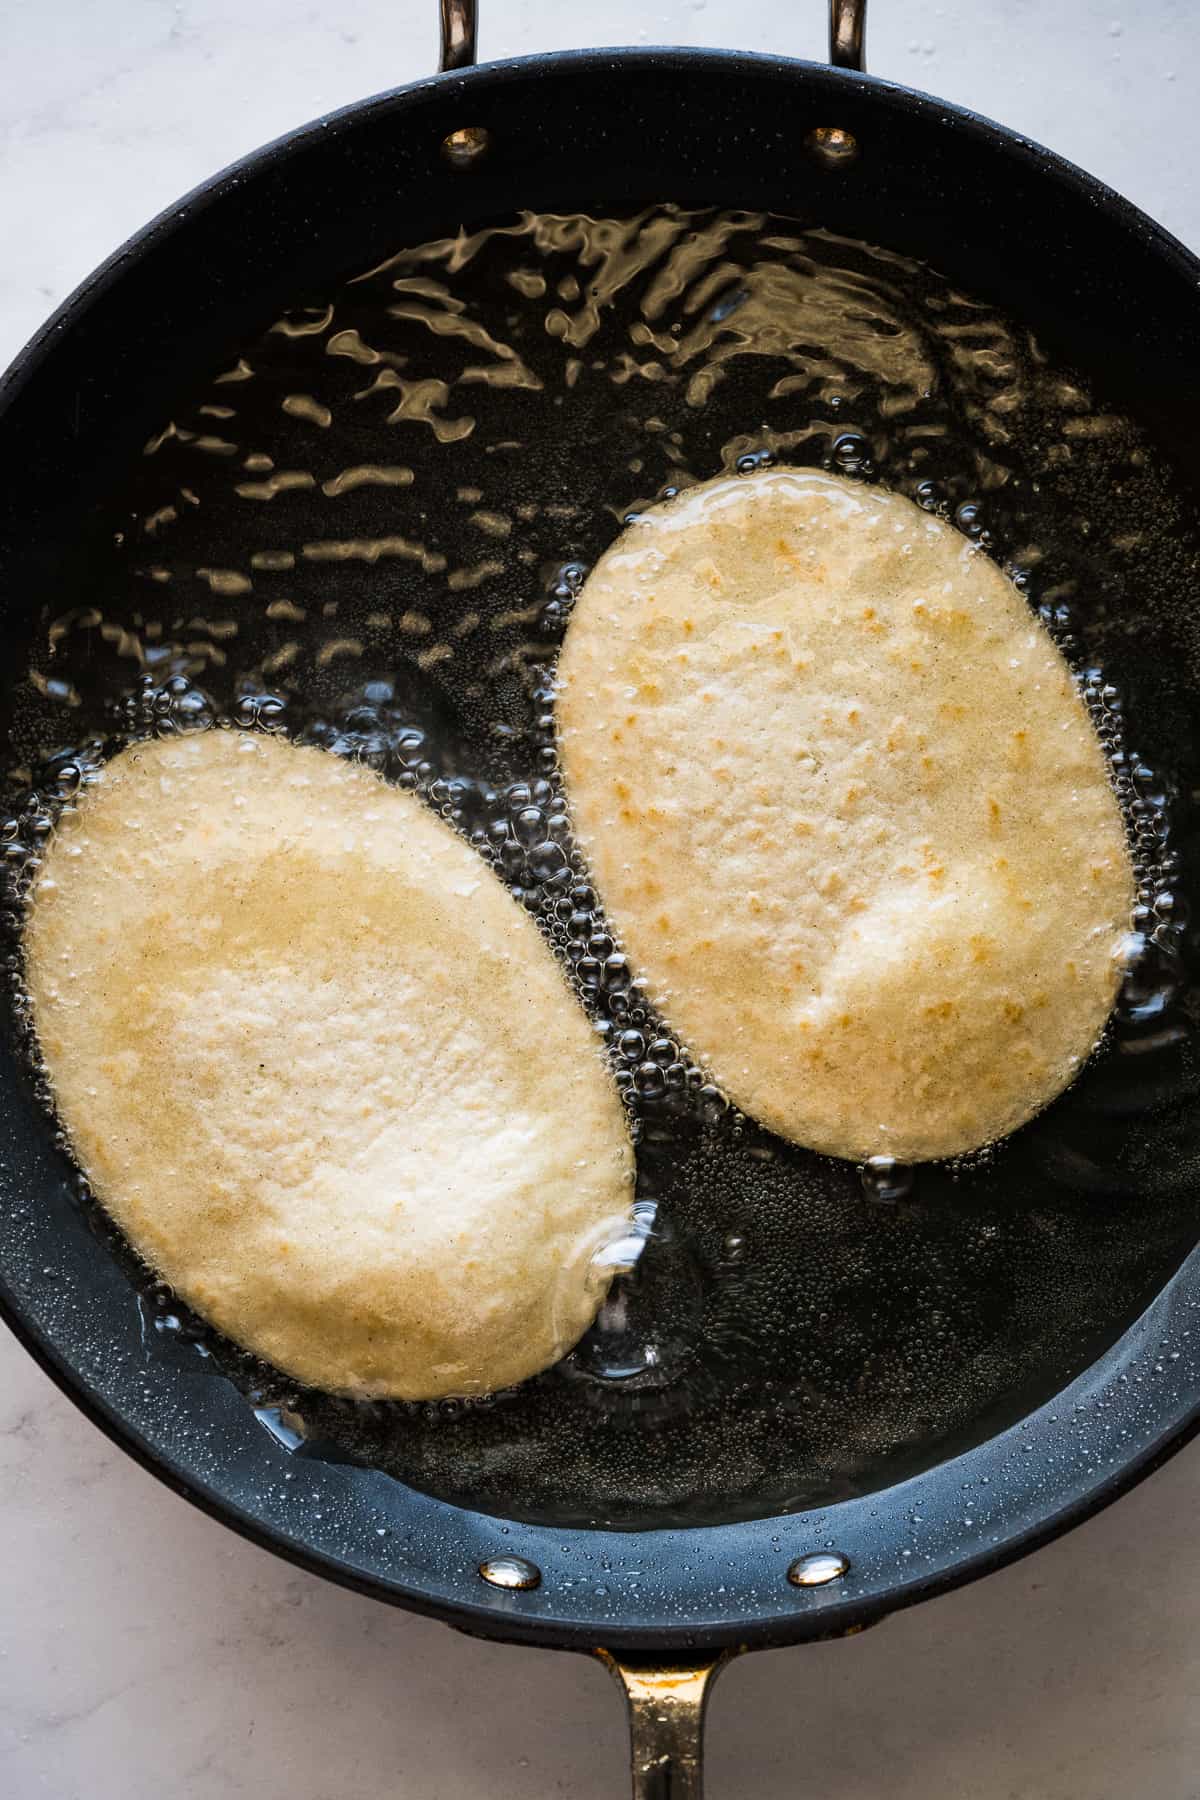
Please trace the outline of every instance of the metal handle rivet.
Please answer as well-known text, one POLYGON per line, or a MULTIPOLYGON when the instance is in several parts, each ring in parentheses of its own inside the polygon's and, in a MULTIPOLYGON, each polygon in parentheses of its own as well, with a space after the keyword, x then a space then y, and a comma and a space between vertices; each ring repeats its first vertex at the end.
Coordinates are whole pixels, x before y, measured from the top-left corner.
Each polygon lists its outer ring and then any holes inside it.
POLYGON ((490 146, 490 135, 486 128, 475 126, 468 126, 451 131, 442 141, 441 150, 446 161, 455 169, 466 170, 481 160, 490 146))
POLYGON ((800 1587, 814 1587, 823 1586, 845 1575, 850 1567, 850 1558, 839 1552, 814 1552, 796 1559, 790 1566, 787 1572, 789 1582, 800 1587))
POLYGON ((857 138, 849 131, 839 127, 821 126, 811 131, 805 140, 807 148, 820 160, 830 166, 842 166, 854 160, 858 154, 859 147, 857 138))
POLYGON ((479 1574, 484 1581, 497 1588, 516 1591, 533 1589, 539 1586, 541 1579, 541 1572, 535 1564, 523 1558, 515 1556, 500 1556, 483 1561, 479 1567, 479 1574))

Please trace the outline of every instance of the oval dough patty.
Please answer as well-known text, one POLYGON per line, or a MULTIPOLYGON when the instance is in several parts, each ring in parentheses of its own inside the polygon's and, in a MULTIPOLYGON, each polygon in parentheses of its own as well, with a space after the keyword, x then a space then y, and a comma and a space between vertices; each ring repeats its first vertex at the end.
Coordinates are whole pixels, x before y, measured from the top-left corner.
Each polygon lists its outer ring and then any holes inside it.
POLYGON ((814 471, 780 470, 705 483, 636 520, 594 568, 576 604, 559 665, 558 721, 564 773, 576 827, 611 921, 663 1014, 741 1108, 787 1138, 841 1157, 939 1158, 985 1144, 1025 1122, 1070 1082, 1102 1031, 1118 984, 1118 949, 1131 917, 1133 882, 1123 827, 1101 748, 1063 658, 1005 575, 952 529, 902 497, 814 471))
POLYGON ((624 1227, 632 1194, 632 1155, 622 1109, 590 1029, 536 927, 467 844, 416 799, 324 751, 225 730, 137 745, 113 759, 83 803, 77 827, 52 841, 26 932, 26 967, 37 1029, 61 1118, 97 1194, 150 1266, 220 1330, 303 1382, 350 1394, 424 1399, 489 1391, 521 1380, 557 1360, 588 1327, 603 1291, 587 1268, 595 1245, 624 1227))

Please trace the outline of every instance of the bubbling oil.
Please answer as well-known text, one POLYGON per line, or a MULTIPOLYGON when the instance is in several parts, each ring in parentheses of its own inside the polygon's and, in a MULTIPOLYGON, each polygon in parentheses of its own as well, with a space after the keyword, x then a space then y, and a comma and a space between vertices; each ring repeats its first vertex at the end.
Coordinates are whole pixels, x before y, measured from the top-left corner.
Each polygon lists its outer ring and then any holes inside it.
POLYGON ((219 1338, 142 1271, 80 1183, 81 1198, 151 1320, 147 1356, 180 1342, 205 1353, 203 1379, 234 1378, 281 1449, 368 1462, 438 1494, 510 1514, 577 1522, 680 1523, 810 1506, 895 1479, 953 1451, 1059 1386, 1131 1319, 1195 1236, 1200 1140, 1186 898, 1195 878, 1187 688, 1200 677, 1196 534, 1161 455, 1014 324, 911 260, 775 217, 655 208, 626 220, 526 214, 398 254, 272 322, 179 403, 117 488, 108 547, 73 592, 47 598, 33 665, 15 700, 9 803, 0 834, 14 1024, 44 1101, 52 1109, 20 979, 20 925, 50 832, 72 830, 80 796, 116 747, 139 737, 218 728, 282 732, 371 766, 449 819, 538 921, 605 1044, 638 1149, 634 1226, 599 1257, 614 1284, 591 1332, 558 1367, 507 1393, 427 1404, 359 1404, 300 1389, 219 1338), (1001 562, 1076 669, 1124 810, 1139 889, 1125 979, 1106 1039, 1069 1093, 1001 1146, 916 1173, 878 1156, 858 1170, 776 1139, 736 1111, 641 991, 572 839, 554 745, 554 660, 587 571, 628 519, 657 499, 721 472, 749 473, 775 461, 813 465, 909 493, 1001 562))

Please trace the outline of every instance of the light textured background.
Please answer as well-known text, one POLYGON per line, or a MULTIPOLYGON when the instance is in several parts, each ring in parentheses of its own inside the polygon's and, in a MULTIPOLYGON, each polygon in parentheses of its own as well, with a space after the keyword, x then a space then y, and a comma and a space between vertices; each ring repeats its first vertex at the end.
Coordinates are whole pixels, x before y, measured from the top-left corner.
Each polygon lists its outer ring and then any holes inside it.
MULTIPOLYGON (((10 1800, 541 1800, 614 1800, 626 1785, 620 1703, 601 1669, 579 1658, 485 1646, 304 1577, 209 1522, 116 1453, 5 1336, 0 1339, 0 1797, 10 1800)), ((749 1658, 726 1674, 710 1713, 711 1800, 1122 1800, 1200 1800, 1200 1558, 1193 1552, 1200 1452, 1193 1448, 1109 1513, 1014 1569, 847 1642, 749 1658)), ((85 0, 6 0, 0 20, 0 363, 12 355, 55 303, 131 230, 222 164, 319 112, 428 71, 435 56, 435 0, 85 0)), ((873 69, 995 115, 1082 163, 1200 248, 1196 97, 1200 76, 1200 12, 1190 0, 971 0, 874 0, 868 48, 873 69)), ((625 0, 486 0, 480 48, 492 56, 589 43, 685 42, 822 54, 823 0, 678 0, 668 8, 625 0)))

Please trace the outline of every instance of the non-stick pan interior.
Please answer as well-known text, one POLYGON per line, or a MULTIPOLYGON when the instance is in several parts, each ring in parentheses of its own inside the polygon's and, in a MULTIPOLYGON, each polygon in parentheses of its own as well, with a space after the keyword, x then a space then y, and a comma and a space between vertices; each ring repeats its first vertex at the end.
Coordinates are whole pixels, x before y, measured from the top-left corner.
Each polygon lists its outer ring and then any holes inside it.
MULTIPOLYGON (((553 1524, 656 1528, 815 1510, 892 1489, 1030 1415, 1118 1339, 1194 1245, 1198 1135, 1184 921, 1194 881, 1195 494, 1170 381, 1136 379, 1139 353, 1094 357, 1105 305, 1054 252, 1032 318, 996 278, 996 233, 950 208, 944 242, 932 241, 926 176, 912 238, 863 193, 874 168, 893 184, 910 119, 905 103, 810 74, 813 95, 858 129, 858 162, 833 166, 793 143, 779 180, 758 160, 739 211, 720 206, 732 186, 726 160, 641 174, 588 174, 585 211, 514 179, 506 206, 496 205, 507 113, 480 87, 495 141, 479 174, 438 174, 438 202, 373 218, 361 253, 312 233, 312 202, 281 211, 263 268, 225 248, 218 269, 174 260, 143 319, 145 364, 165 372, 148 395, 130 343, 104 367, 79 328, 75 372, 95 385, 73 442, 67 389, 32 379, 9 418, 30 420, 29 505, 6 520, 7 598, 15 654, 6 691, 17 871, 36 811, 19 812, 29 785, 52 799, 61 762, 104 753, 132 731, 204 728, 215 718, 294 734, 366 758, 474 832, 546 927, 614 1051, 639 1132, 639 1191, 656 1220, 638 1271, 573 1358, 489 1405, 365 1408, 298 1390, 214 1340, 144 1279, 84 1198, 62 1306, 18 1255, 39 1192, 12 1199, 12 1261, 50 1337, 76 1332, 89 1263, 104 1270, 105 1314, 138 1349, 127 1379, 167 1382, 199 1420, 237 1404, 275 1480, 379 1483, 361 1464, 470 1509, 553 1524), (635 993, 597 979, 586 869, 524 852, 510 821, 532 804, 553 815, 552 665, 580 579, 629 514, 669 488, 775 458, 895 486, 951 519, 1012 571, 1081 670, 1118 770, 1156 937, 1103 1049, 1067 1097, 997 1151, 872 1189, 857 1170, 784 1144, 724 1106, 635 993), (230 289, 181 360, 170 320, 230 289), (975 281, 962 275, 964 235, 990 239, 975 281), (1074 347, 1061 336, 1071 291, 1087 314, 1074 347)), ((18 1018, 11 1072, 15 1126, 48 1172, 52 1124, 29 1095, 18 1018)), ((759 134, 779 76, 740 62, 759 134)), ((440 94, 424 152, 436 159, 440 125, 463 123, 440 94)), ((602 92, 603 74, 580 67, 575 94, 602 92)), ((222 1448, 208 1440, 219 1493, 222 1448)))

